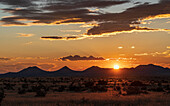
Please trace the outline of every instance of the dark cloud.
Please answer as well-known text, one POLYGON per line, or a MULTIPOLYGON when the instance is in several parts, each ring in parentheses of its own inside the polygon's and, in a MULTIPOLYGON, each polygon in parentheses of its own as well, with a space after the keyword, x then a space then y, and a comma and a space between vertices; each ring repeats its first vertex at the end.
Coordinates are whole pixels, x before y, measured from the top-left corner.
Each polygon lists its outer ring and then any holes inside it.
MULTIPOLYGON (((135 22, 138 21, 140 19, 148 17, 148 16, 153 17, 157 15, 164 14, 170 14, 170 7, 169 9, 170 2, 165 2, 167 3, 162 3, 150 5, 146 5, 146 4, 135 7, 128 9, 125 11, 121 13, 111 14, 105 14, 101 16, 103 17, 97 16, 96 16, 98 20, 112 21, 107 23, 102 23, 97 26, 92 27, 94 28, 89 29, 87 34, 89 35, 93 35, 105 33, 117 32, 126 31, 130 31, 135 29, 137 30, 141 30, 141 28, 132 27, 129 25, 136 23, 140 24, 140 22, 135 22)), ((150 28, 149 30, 151 30, 150 28)))
POLYGON ((160 2, 170 2, 170 0, 160 0, 160 2))
POLYGON ((41 37, 41 39, 43 39, 47 40, 45 39, 50 40, 72 40, 79 39, 79 37, 73 36, 66 37, 56 36, 43 36, 45 37, 41 37))
MULTIPOLYGON (((107 0, 108 1, 102 0, 49 0, 43 1, 41 2, 46 2, 43 6, 39 6, 34 2, 36 1, 40 1, 42 0, 19 0, 21 1, 15 0, 1 0, 0 2, 10 5, 14 5, 19 6, 21 7, 26 6, 26 8, 18 9, 2 9, 5 11, 10 12, 15 16, 11 17, 5 17, 1 19, 1 23, 2 22, 6 25, 29 25, 19 20, 32 20, 33 22, 28 24, 30 25, 39 24, 54 24, 73 23, 82 22, 86 23, 87 22, 94 21, 98 22, 98 25, 92 28, 87 31, 87 35, 99 35, 105 33, 109 33, 126 31, 139 30, 156 30, 158 29, 142 28, 136 27, 132 27, 131 24, 140 24, 139 19, 142 19, 150 16, 151 17, 162 14, 170 14, 170 7, 169 9, 170 1, 168 0, 160 0, 160 3, 156 4, 151 4, 147 3, 130 8, 123 12, 119 13, 104 13, 97 11, 91 11, 87 8, 91 7, 104 8, 109 6, 121 4, 129 2, 128 0, 121 1, 117 1, 107 0), (95 13, 99 15, 88 14, 91 13, 95 13)), ((67 40, 72 39, 76 39, 78 38, 70 37, 72 38, 66 37, 42 37, 42 39, 65 39, 67 40)))
POLYGON ((78 55, 72 56, 71 54, 70 56, 66 56, 66 57, 59 58, 59 60, 66 61, 68 60, 71 61, 86 60, 106 60, 102 57, 98 57, 90 56, 88 57, 84 56, 82 57, 78 55))
POLYGON ((33 5, 32 1, 37 1, 35 0, 0 0, 1 3, 4 4, 15 6, 23 7, 32 6, 33 5))
POLYGON ((55 10, 53 11, 60 10, 65 10, 70 9, 68 10, 73 9, 88 7, 98 7, 103 8, 109 6, 121 4, 129 2, 129 0, 119 1, 112 1, 106 0, 108 1, 100 0, 78 0, 80 1, 71 0, 71 2, 54 3, 53 3, 50 5, 44 8, 44 9, 51 10, 55 10))
MULTIPOLYGON (((85 7, 104 7, 123 3, 128 2, 127 0, 123 1, 112 1, 96 0, 90 1, 92 0, 82 0, 78 1, 72 0, 61 0, 63 1, 55 0, 46 0, 46 2, 43 6, 31 5, 24 9, 15 9, 8 8, 10 9, 4 9, 4 11, 11 12, 12 12, 13 15, 18 15, 15 17, 6 17, 1 20, 5 25, 16 25, 14 24, 21 25, 25 25, 25 23, 20 23, 19 24, 18 19, 35 20, 37 20, 32 23, 41 23, 50 24, 55 22, 58 21, 56 24, 65 23, 67 23, 68 19, 69 19, 76 22, 74 18, 79 18, 79 20, 77 19, 78 22, 83 22, 86 20, 86 22, 91 21, 91 19, 82 19, 80 18, 87 17, 88 15, 88 13, 95 13, 90 11, 85 7), (66 21, 61 21, 61 20, 65 20, 66 21), (41 10, 43 11, 40 11, 41 10)), ((11 2, 13 0, 8 0, 6 1, 4 0, 0 2, 4 2, 9 5, 12 4, 19 5, 24 4, 20 2, 24 2, 27 4, 33 4, 32 2, 35 0, 31 0, 25 1, 26 0, 20 1, 18 2, 15 0, 15 3, 11 2), (29 2, 27 3, 25 2, 29 2)), ((42 1, 44 0, 37 0, 36 1, 42 1)))
POLYGON ((1 57, 0 56, 0 61, 6 61, 11 60, 11 58, 1 57))
POLYGON ((28 9, 14 8, 15 9, 7 8, 3 8, 5 9, 0 9, 6 12, 12 13, 16 15, 23 15, 34 14, 39 12, 43 12, 41 10, 35 9, 28 9))

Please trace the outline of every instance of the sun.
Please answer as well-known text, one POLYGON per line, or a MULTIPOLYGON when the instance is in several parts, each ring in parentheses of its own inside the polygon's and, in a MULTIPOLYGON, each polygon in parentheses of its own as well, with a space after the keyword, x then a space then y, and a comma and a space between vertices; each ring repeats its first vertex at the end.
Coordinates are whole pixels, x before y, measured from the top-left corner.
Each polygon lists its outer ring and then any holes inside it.
POLYGON ((114 69, 119 69, 119 65, 114 65, 114 69))

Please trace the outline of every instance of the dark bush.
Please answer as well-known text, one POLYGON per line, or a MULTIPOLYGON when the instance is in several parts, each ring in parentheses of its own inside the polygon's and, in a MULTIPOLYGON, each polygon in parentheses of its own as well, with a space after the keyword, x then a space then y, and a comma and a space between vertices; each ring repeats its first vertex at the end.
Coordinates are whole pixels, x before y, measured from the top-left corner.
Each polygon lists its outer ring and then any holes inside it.
POLYGON ((107 87, 106 86, 102 86, 96 85, 98 86, 94 86, 90 88, 90 91, 93 92, 107 92, 107 87))
POLYGON ((138 87, 134 87, 130 86, 126 89, 127 96, 128 95, 140 94, 141 93, 139 88, 138 87))
POLYGON ((120 86, 116 86, 115 88, 114 86, 114 90, 119 91, 121 90, 121 87, 120 86))
POLYGON ((41 90, 37 90, 36 93, 35 97, 45 97, 47 93, 44 89, 39 89, 41 90))
POLYGON ((55 91, 59 92, 63 92, 65 90, 66 86, 61 86, 55 91))
POLYGON ((94 86, 94 81, 87 81, 89 82, 84 82, 85 87, 88 88, 94 86))
POLYGON ((3 89, 1 89, 0 94, 0 106, 3 99, 4 97, 5 99, 5 94, 3 89))
POLYGON ((132 86, 144 86, 144 84, 140 81, 134 81, 129 85, 132 86))
POLYGON ((151 88, 147 90, 149 91, 160 92, 164 92, 165 91, 162 87, 159 87, 155 88, 151 88))
POLYGON ((26 92, 26 90, 22 88, 18 88, 18 94, 25 94, 26 92))
POLYGON ((107 85, 108 82, 103 80, 99 80, 98 83, 98 85, 107 85))

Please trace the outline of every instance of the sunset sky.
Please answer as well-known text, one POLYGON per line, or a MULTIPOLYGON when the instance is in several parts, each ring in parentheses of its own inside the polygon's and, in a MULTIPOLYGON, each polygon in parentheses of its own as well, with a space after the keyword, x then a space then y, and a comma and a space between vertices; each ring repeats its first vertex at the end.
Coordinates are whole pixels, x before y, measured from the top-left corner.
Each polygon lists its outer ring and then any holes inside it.
POLYGON ((134 67, 140 64, 150 64, 150 63, 170 68, 170 0, 0 0, 0 73, 15 72, 30 66, 37 66, 45 70, 52 71, 56 70, 64 66, 68 66, 72 69, 80 71, 94 65, 106 68, 112 68, 117 63, 121 68, 128 67, 134 67))

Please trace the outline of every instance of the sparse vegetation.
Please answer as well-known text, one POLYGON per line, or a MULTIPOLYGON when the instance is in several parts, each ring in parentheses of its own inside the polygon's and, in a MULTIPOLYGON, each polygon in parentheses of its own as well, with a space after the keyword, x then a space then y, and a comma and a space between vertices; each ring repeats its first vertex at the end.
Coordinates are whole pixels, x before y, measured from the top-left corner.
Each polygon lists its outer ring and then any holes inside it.
POLYGON ((169 99, 170 101, 170 93, 169 80, 155 79, 157 80, 148 80, 115 78, 91 78, 79 77, 75 78, 71 77, 46 78, 45 78, 8 78, 0 79, 0 87, 2 88, 0 91, 0 100, 3 106, 16 106, 13 104, 20 105, 27 105, 25 104, 34 105, 42 105, 40 104, 49 105, 120 105, 124 104, 129 105, 143 105, 158 104, 163 103, 165 106, 170 104, 169 99))

